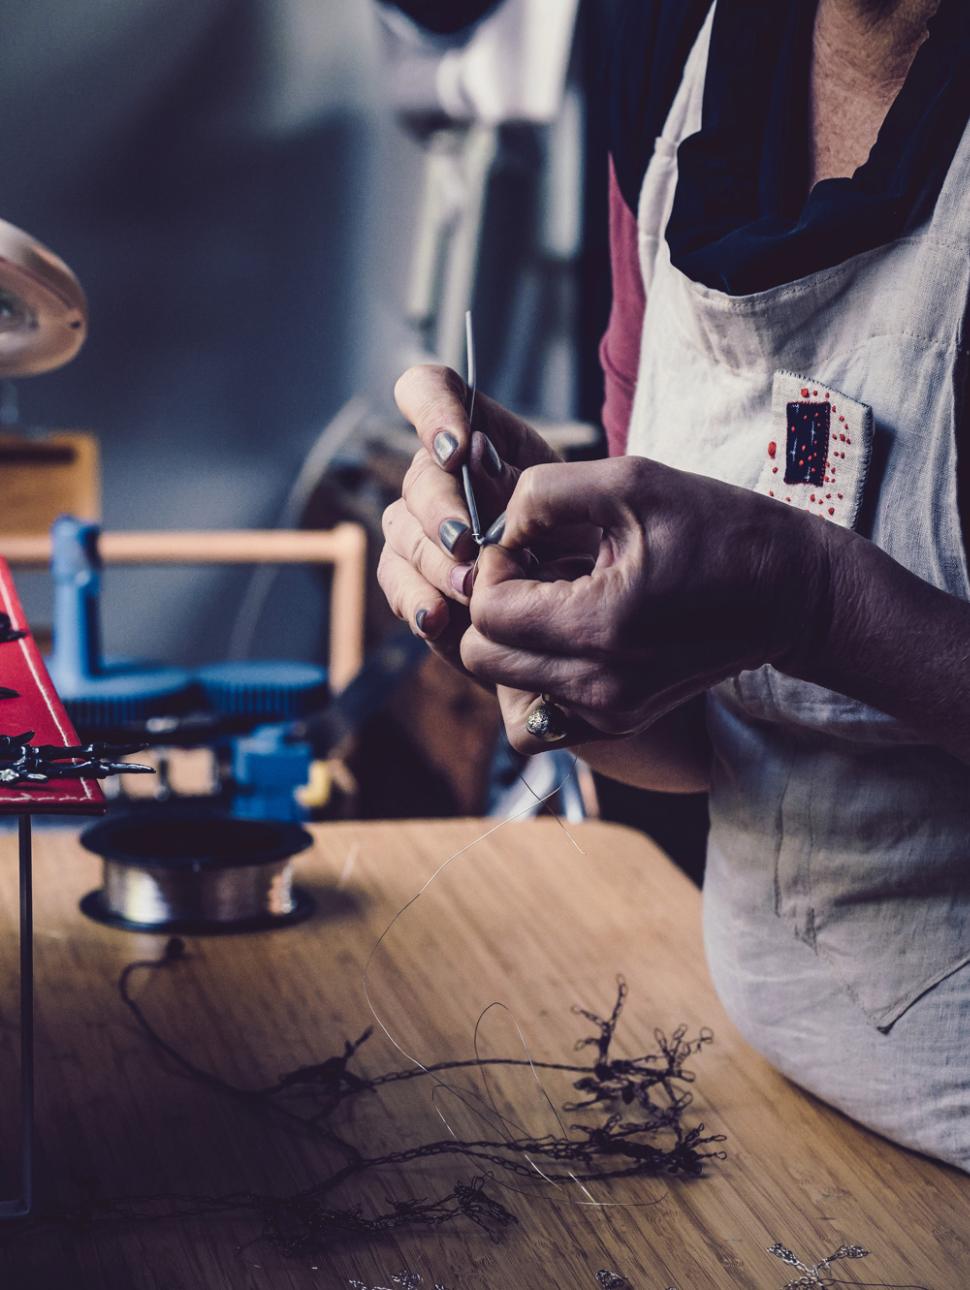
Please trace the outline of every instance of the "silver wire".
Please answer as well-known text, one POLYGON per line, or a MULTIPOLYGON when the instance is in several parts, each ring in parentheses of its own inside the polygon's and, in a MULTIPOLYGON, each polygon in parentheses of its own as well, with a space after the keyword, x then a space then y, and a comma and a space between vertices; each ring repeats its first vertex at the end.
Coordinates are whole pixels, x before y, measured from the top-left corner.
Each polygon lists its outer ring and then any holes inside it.
MULTIPOLYGON (((435 1111, 453 1137, 458 1136, 436 1103, 439 1095, 448 1093, 486 1124, 497 1120, 498 1131, 509 1138, 509 1125, 518 1130, 521 1126, 497 1109, 487 1077, 484 1096, 471 1089, 460 1089, 443 1079, 400 1043, 377 1010, 370 989, 370 972, 376 957, 392 929, 449 866, 511 822, 524 818, 534 810, 533 804, 498 822, 444 859, 409 900, 394 914, 371 949, 361 973, 361 987, 368 1010, 385 1038, 408 1061, 431 1077, 432 1085, 431 1101, 435 1111)), ((522 1189, 503 1179, 494 1179, 504 1190, 538 1199, 560 1199, 560 1203, 599 1209, 652 1207, 663 1200, 669 1189, 654 1199, 641 1201, 597 1201, 579 1179, 572 1175, 574 1183, 590 1199, 562 1201, 562 1185, 547 1177, 530 1157, 529 1162, 539 1178, 552 1184, 555 1189, 554 1196, 522 1189)), ((485 1014, 497 1006, 508 1012, 517 1030, 534 1079, 544 1099, 559 1121, 559 1115, 539 1075, 517 1016, 508 1005, 500 1001, 493 1001, 484 1008, 476 1023, 473 1040, 477 1057, 480 1026, 485 1014)), ((526 784, 535 799, 543 806, 561 790, 561 782, 548 794, 540 797, 526 784)), ((574 847, 585 854, 564 823, 552 812, 574 847)))

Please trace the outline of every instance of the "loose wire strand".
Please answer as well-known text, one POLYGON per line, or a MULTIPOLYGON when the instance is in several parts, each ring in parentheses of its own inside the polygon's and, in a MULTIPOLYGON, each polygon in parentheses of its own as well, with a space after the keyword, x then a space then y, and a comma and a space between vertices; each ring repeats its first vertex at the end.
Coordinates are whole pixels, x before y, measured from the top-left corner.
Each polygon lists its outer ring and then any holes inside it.
MULTIPOLYGON (((391 931, 425 893, 453 863, 509 824, 534 813, 534 803, 509 815, 445 858, 419 888, 394 915, 383 930, 369 953, 361 975, 362 990, 371 1017, 385 1037, 397 1052, 432 1081, 432 1107, 453 1138, 458 1136, 436 1102, 441 1094, 451 1094, 470 1112, 492 1126, 510 1142, 515 1139, 511 1130, 524 1128, 498 1110, 479 1052, 479 1033, 483 1018, 492 1008, 501 1007, 507 1011, 515 1026, 532 1075, 544 1099, 551 1109, 565 1140, 569 1137, 558 1111, 540 1077, 520 1024, 513 1010, 501 1001, 494 1001, 485 1007, 476 1022, 473 1039, 477 1068, 486 1088, 486 1098, 473 1090, 461 1089, 440 1078, 437 1072, 408 1050, 395 1036, 375 1006, 370 987, 370 975, 374 960, 391 931)), ((560 791, 569 775, 573 774, 578 758, 574 757, 569 772, 549 793, 540 797, 520 774, 520 779, 539 805, 553 815, 575 848, 585 854, 564 823, 548 804, 560 791)), ((598 1202, 571 1170, 573 1181, 591 1199, 564 1203, 596 1208, 642 1208, 657 1204, 666 1194, 649 1201, 598 1202)), ((503 1179, 496 1179, 497 1184, 507 1190, 534 1198, 561 1199, 515 1187, 503 1179)), ((547 1176, 528 1155, 529 1163, 539 1177, 560 1191, 561 1184, 547 1176)))

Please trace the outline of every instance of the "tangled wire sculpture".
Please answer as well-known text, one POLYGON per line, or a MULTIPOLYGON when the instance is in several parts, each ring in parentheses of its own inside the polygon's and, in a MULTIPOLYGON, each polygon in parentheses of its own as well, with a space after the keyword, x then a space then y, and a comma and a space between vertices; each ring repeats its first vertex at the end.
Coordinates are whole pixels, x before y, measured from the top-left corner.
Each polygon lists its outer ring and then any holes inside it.
POLYGON ((159 959, 133 961, 123 969, 118 982, 119 995, 152 1047, 192 1081, 325 1139, 344 1160, 301 1191, 283 1196, 245 1192, 205 1196, 175 1194, 88 1198, 71 1212, 27 1219, 28 1226, 56 1222, 91 1224, 248 1212, 258 1221, 257 1239, 290 1257, 320 1254, 348 1236, 375 1235, 401 1228, 436 1227, 462 1218, 484 1230, 494 1240, 519 1219, 494 1194, 503 1177, 537 1179, 536 1161, 541 1162, 543 1179, 567 1184, 657 1175, 700 1176, 707 1161, 724 1158, 723 1135, 705 1135, 703 1124, 684 1126, 694 1075, 684 1064, 714 1039, 708 1029, 689 1039, 682 1025, 669 1037, 655 1030, 657 1051, 634 1058, 614 1057, 612 1047, 628 989, 619 977, 615 1005, 607 1018, 577 1007, 573 1011, 593 1024, 597 1033, 579 1039, 576 1050, 596 1049, 592 1064, 558 1063, 509 1058, 477 1058, 367 1075, 355 1068, 359 1052, 371 1036, 369 1029, 325 1060, 284 1073, 271 1085, 244 1088, 197 1064, 159 1032, 131 991, 138 974, 170 972, 189 957, 182 939, 171 938, 159 959), (451 1137, 423 1142, 371 1157, 335 1131, 337 1111, 388 1086, 483 1067, 521 1067, 570 1075, 582 1099, 566 1103, 563 1110, 588 1113, 597 1108, 607 1113, 597 1122, 569 1126, 575 1135, 512 1136, 494 1131, 470 1141, 451 1137), (442 1195, 419 1199, 389 1199, 379 1212, 366 1212, 360 1203, 339 1203, 335 1193, 376 1169, 402 1168, 433 1157, 457 1157, 473 1166, 475 1172, 442 1195))

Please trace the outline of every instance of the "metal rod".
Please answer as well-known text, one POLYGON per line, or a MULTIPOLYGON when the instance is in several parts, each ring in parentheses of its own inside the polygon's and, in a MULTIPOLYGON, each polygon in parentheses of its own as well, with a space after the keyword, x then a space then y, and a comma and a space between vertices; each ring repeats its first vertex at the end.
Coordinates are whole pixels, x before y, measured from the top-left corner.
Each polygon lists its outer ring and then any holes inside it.
POLYGON ((21 1014, 21 1079, 22 1101, 21 1105, 22 1127, 21 1141, 22 1195, 24 1213, 29 1213, 33 1199, 34 1101, 33 920, 32 897, 32 853, 31 818, 28 813, 19 817, 21 1014))
POLYGON ((34 1112, 33 926, 32 883, 31 819, 29 813, 19 816, 20 972, 21 1175, 19 1199, 0 1203, 0 1219, 21 1217, 31 1212, 33 1196, 34 1112))
MULTIPOLYGON (((467 310, 465 314, 466 348, 466 385, 468 389, 468 399, 467 414, 470 432, 473 428, 473 421, 477 383, 472 316, 471 310, 467 310)), ((462 484, 471 522, 472 537, 480 547, 483 540, 480 520, 469 467, 466 462, 461 469, 462 484)))

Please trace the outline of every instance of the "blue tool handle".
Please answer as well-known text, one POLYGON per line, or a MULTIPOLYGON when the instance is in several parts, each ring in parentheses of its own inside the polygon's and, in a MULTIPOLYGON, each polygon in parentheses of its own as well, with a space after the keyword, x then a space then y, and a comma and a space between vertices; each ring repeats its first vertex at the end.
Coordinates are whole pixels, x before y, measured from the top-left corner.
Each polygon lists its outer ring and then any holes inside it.
POLYGON ((56 686, 67 693, 75 691, 82 682, 100 674, 102 665, 99 605, 101 577, 101 564, 98 552, 99 525, 62 515, 52 525, 52 573, 54 588, 53 650, 50 662, 50 672, 56 686))

